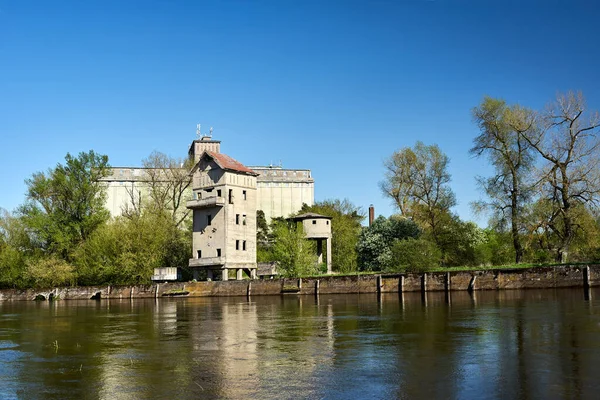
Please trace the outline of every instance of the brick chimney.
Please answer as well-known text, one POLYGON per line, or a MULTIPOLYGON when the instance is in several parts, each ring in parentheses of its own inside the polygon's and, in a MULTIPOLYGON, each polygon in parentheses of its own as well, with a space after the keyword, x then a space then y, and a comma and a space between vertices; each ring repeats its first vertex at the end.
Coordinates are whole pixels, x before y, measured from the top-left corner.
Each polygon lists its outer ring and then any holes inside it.
POLYGON ((373 223, 374 219, 375 212, 374 211, 374 207, 372 203, 369 207, 369 227, 371 227, 373 223))

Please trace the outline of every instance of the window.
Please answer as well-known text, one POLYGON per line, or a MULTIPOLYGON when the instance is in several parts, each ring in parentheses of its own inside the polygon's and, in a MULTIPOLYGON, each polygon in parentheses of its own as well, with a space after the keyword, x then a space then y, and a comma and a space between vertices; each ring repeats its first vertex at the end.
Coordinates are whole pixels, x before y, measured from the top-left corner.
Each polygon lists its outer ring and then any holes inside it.
POLYGON ((312 220, 312 224, 316 224, 318 222, 316 220, 312 220))
POLYGON ((239 246, 240 242, 239 240, 236 240, 236 250, 239 250, 239 246))
POLYGON ((210 226, 212 221, 212 217, 209 213, 207 216, 207 225, 210 226))
POLYGON ((243 248, 242 246, 243 251, 246 251, 246 241, 244 240, 242 244, 243 248))
POLYGON ((229 204, 233 204, 233 189, 229 189, 229 204))
POLYGON ((237 225, 239 225, 240 221, 240 214, 236 214, 235 219, 236 226, 237 225))
POLYGON ((221 197, 221 192, 222 194, 221 190, 217 190, 217 197, 221 197))
POLYGON ((197 250, 197 257, 198 259, 202 258, 201 251, 202 250, 197 250))
POLYGON ((329 225, 329 220, 327 220, 326 223, 326 225, 329 225))
POLYGON ((242 224, 245 225, 246 225, 246 214, 243 214, 242 219, 242 224))
POLYGON ((221 249, 219 248, 216 249, 217 253, 217 257, 221 257, 221 249))
POLYGON ((243 200, 247 200, 247 194, 246 190, 243 190, 242 192, 243 200))

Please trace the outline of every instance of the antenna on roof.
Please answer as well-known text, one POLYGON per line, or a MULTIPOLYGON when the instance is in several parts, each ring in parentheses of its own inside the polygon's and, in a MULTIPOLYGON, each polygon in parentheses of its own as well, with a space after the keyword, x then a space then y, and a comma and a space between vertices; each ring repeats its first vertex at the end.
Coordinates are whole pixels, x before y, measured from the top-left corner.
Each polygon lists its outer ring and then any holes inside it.
POLYGON ((202 134, 201 136, 201 124, 198 123, 197 125, 196 134, 198 137, 199 138, 201 138, 202 134))
POLYGON ((213 128, 214 127, 210 127, 210 131, 209 136, 210 137, 212 138, 213 128))

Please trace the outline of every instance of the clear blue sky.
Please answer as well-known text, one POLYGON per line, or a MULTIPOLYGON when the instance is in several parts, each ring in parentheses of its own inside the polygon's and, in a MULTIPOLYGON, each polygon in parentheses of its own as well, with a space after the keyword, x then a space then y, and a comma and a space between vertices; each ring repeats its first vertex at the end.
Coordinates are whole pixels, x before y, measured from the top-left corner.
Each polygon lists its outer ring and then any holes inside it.
POLYGON ((12 210, 24 201, 25 179, 64 160, 65 153, 92 150, 108 155, 112 166, 136 166, 155 149, 182 158, 195 135, 196 122, 202 123, 205 130, 214 125, 214 138, 222 141, 222 151, 250 166, 282 161, 284 167, 313 170, 316 200, 344 197, 365 208, 373 202, 377 214, 389 215, 395 210, 377 187, 383 175, 382 161, 398 148, 414 145, 416 140, 438 144, 451 159, 452 185, 459 203, 455 210, 463 219, 474 219, 468 203, 479 198, 474 176, 488 172, 485 161, 471 159, 467 152, 477 131, 469 112, 487 94, 539 109, 560 91, 582 90, 592 108, 600 109, 599 46, 600 7, 591 2, 553 1, 402 1, 138 1, 52 1, 0 0, 0 207, 12 210))

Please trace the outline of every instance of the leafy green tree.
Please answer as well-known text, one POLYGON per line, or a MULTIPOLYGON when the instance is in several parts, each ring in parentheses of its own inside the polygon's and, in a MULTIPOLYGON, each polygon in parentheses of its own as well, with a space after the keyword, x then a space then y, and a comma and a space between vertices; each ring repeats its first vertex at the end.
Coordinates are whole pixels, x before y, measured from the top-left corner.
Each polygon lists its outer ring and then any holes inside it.
POLYGON ((35 259, 28 259, 25 274, 32 286, 40 288, 50 288, 60 286, 74 286, 76 282, 76 276, 74 267, 65 261, 53 256, 47 258, 35 259))
POLYGON ((342 200, 337 199, 318 202, 311 206, 304 204, 299 213, 311 212, 331 217, 332 235, 332 267, 334 271, 345 273, 356 271, 358 267, 356 247, 361 230, 361 222, 364 218, 364 212, 359 208, 346 199, 342 200))
POLYGON ((396 241, 411 238, 418 238, 421 234, 421 229, 412 220, 399 216, 393 216, 387 218, 380 216, 375 219, 370 227, 363 228, 359 236, 357 247, 359 269, 366 271, 375 271, 388 269, 393 267, 394 261, 392 251, 392 247, 396 241))
POLYGON ((417 239, 413 238, 408 238, 404 240, 396 240, 391 248, 391 253, 393 261, 387 270, 395 271, 423 272, 439 266, 441 261, 442 255, 441 251, 434 243, 422 238, 417 239))
POLYGON ((470 153, 478 157, 486 156, 494 168, 494 175, 487 178, 479 177, 478 181, 480 186, 489 198, 488 202, 478 202, 473 205, 478 210, 486 209, 491 210, 498 229, 503 230, 505 225, 509 223, 517 263, 521 262, 525 251, 522 242, 522 236, 524 232, 524 206, 530 199, 532 195, 533 184, 531 174, 535 159, 533 149, 526 140, 524 134, 528 131, 535 129, 535 115, 532 111, 516 105, 508 106, 504 100, 485 97, 481 104, 473 110, 473 117, 481 132, 474 140, 474 146, 470 149, 470 153))
POLYGON ((281 219, 273 219, 272 223, 273 243, 271 250, 271 260, 279 262, 278 269, 280 275, 288 277, 293 277, 318 274, 320 272, 317 263, 316 249, 314 243, 304 238, 303 224, 281 219))
POLYGON ((191 251, 190 233, 179 228, 169 213, 144 212, 140 215, 128 218, 118 218, 101 227, 83 244, 78 249, 75 255, 75 262, 79 283, 84 285, 103 284, 140 284, 149 283, 154 268, 163 267, 181 267, 187 265, 188 257, 191 251))
POLYGON ((100 178, 107 176, 108 160, 107 156, 97 154, 93 151, 79 153, 78 158, 67 154, 65 158, 65 164, 59 164, 53 169, 49 169, 46 173, 40 172, 33 175, 31 179, 26 180, 27 188, 27 202, 20 209, 23 220, 37 245, 46 252, 59 256, 66 260, 70 260, 70 254, 78 244, 84 241, 101 225, 109 219, 109 212, 104 208, 105 196, 105 188, 100 178))
POLYGON ((402 215, 410 218, 428 230, 433 241, 439 244, 439 235, 444 226, 445 217, 456 203, 455 196, 449 185, 450 175, 447 170, 449 159, 436 145, 428 146, 418 141, 413 148, 405 147, 395 152, 384 163, 386 174, 385 179, 380 184, 383 193, 394 201, 402 215))
POLYGON ((25 270, 27 259, 34 255, 34 250, 25 226, 22 222, 20 218, 0 209, 0 287, 9 288, 18 288, 26 286, 25 270))

